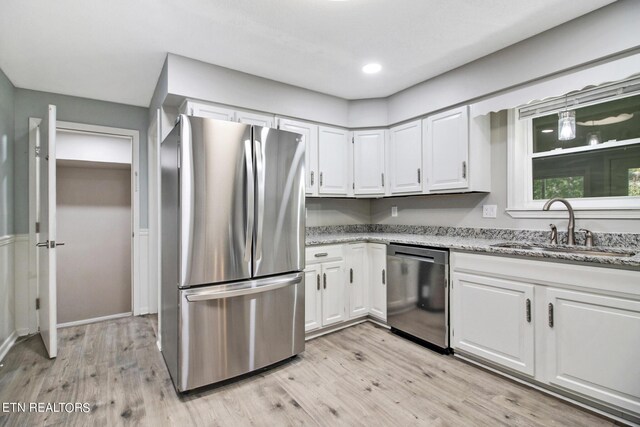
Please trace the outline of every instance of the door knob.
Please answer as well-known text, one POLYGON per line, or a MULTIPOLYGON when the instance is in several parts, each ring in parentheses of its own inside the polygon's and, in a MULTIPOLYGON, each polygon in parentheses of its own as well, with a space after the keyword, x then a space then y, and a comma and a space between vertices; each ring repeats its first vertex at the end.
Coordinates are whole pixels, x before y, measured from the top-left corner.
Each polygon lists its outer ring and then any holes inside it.
POLYGON ((38 247, 49 247, 49 242, 48 240, 44 242, 40 242, 35 245, 38 247))

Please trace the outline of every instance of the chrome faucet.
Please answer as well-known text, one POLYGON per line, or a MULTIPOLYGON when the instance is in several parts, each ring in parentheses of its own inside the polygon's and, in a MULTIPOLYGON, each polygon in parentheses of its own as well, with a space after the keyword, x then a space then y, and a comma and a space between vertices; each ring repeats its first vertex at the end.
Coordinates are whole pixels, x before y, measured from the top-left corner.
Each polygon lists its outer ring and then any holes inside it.
POLYGON ((548 200, 543 207, 543 211, 548 211, 553 203, 558 202, 563 203, 566 207, 569 214, 569 218, 567 234, 567 245, 575 245, 575 218, 573 209, 570 203, 566 199, 560 198, 553 198, 548 200))

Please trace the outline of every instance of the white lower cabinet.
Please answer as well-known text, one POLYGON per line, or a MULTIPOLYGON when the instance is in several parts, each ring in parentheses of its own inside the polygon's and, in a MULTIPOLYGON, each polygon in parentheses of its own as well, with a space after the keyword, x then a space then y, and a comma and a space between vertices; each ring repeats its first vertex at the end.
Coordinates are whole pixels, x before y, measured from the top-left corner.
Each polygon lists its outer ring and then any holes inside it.
POLYGON ((335 261, 322 264, 322 326, 328 326, 342 321, 346 319, 345 312, 345 301, 344 297, 345 291, 344 261, 335 261))
POLYGON ((369 313, 373 316, 385 321, 387 316, 387 297, 386 274, 386 264, 387 248, 385 244, 375 244, 371 243, 369 246, 369 254, 368 258, 369 262, 369 269, 370 303, 369 313))
POLYGON ((452 251, 450 256, 452 273, 451 302, 452 346, 457 354, 488 362, 495 367, 503 367, 508 371, 527 375, 529 380, 566 395, 593 402, 615 413, 623 413, 636 418, 640 417, 640 305, 640 271, 466 253, 452 251))
POLYGON ((304 273, 305 283, 305 331, 310 331, 322 327, 322 311, 321 288, 321 279, 322 269, 320 264, 313 264, 307 266, 304 273))
POLYGON ((545 335, 547 349, 546 370, 546 382, 615 405, 640 415, 640 301, 561 289, 549 288, 546 292, 547 323, 541 332, 545 335))
POLYGON ((307 332, 341 322, 347 319, 345 303, 345 265, 343 245, 328 245, 307 248, 306 253, 307 264, 305 270, 305 332, 307 332))
POLYGON ((369 290, 367 265, 368 243, 354 243, 345 245, 346 249, 347 284, 349 300, 348 309, 349 318, 354 318, 367 315, 369 311, 369 290))
POLYGON ((305 333, 346 321, 371 315, 385 322, 387 309, 386 288, 386 245, 359 242, 340 245, 323 245, 308 247, 306 251, 307 265, 305 271, 305 333))
POLYGON ((528 375, 534 375, 534 328, 531 314, 534 289, 533 285, 487 277, 461 273, 456 273, 453 278, 453 289, 451 293, 451 302, 452 324, 456 326, 452 331, 452 345, 457 348, 528 375))

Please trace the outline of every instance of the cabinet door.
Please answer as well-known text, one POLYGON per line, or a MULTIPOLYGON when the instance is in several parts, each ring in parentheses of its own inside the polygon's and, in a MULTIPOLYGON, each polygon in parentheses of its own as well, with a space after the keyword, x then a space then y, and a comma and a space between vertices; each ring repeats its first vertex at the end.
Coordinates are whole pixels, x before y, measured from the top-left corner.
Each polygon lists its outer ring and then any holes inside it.
POLYGON ((350 152, 350 144, 347 131, 342 129, 326 127, 319 127, 319 139, 318 143, 319 149, 319 194, 343 195, 347 195, 350 182, 349 178, 350 152))
POLYGON ((385 190, 385 180, 384 171, 385 159, 384 155, 385 149, 385 130, 373 130, 371 131, 357 131, 353 133, 354 166, 354 191, 356 195, 383 195, 385 190))
POLYGON ((240 111, 236 111, 236 120, 241 123, 259 126, 273 128, 274 126, 274 116, 254 113, 240 111))
POLYGON ((451 340, 453 348, 467 352, 522 373, 533 376, 534 372, 534 327, 532 316, 534 285, 470 274, 454 273, 450 297, 452 304, 451 340))
POLYGON ((344 261, 322 263, 322 327, 326 326, 346 320, 345 311, 345 286, 344 261))
POLYGON ((386 322, 387 312, 387 297, 386 274, 386 263, 387 249, 385 244, 369 244, 369 274, 370 296, 370 314, 386 322))
POLYGON ((391 194, 414 193, 418 193, 422 191, 422 144, 421 121, 420 120, 394 127, 390 129, 389 152, 389 171, 391 182, 391 194))
POLYGON ((640 301, 551 288, 546 291, 545 318, 543 332, 546 337, 547 348, 546 379, 548 383, 582 394, 636 413, 640 413, 640 301))
POLYGON ((367 281, 368 277, 367 264, 367 244, 363 243, 346 245, 346 267, 348 295, 349 318, 353 318, 361 316, 367 315, 369 310, 369 287, 367 281))
POLYGON ((428 191, 463 189, 468 187, 468 176, 469 172, 468 157, 469 134, 468 107, 459 108, 429 117, 425 121, 426 144, 424 163, 428 173, 427 186, 428 191))
POLYGON ((305 186, 307 195, 318 196, 318 126, 313 124, 295 121, 287 119, 279 119, 279 128, 283 130, 294 132, 301 134, 305 142, 306 151, 305 152, 305 186))
POLYGON ((236 112, 234 110, 209 104, 188 101, 187 104, 187 110, 186 114, 194 116, 201 117, 230 121, 235 121, 235 116, 236 112))
POLYGON ((321 267, 320 263, 315 265, 308 266, 305 270, 305 332, 307 332, 321 327, 322 321, 322 313, 321 309, 322 305, 321 296, 322 296, 321 285, 321 267))

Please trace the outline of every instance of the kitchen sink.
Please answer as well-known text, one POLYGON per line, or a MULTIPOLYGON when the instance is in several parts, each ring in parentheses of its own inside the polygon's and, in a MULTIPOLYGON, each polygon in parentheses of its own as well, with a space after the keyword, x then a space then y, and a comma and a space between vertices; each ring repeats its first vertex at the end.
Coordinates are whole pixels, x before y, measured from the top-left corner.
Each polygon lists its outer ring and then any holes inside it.
POLYGON ((570 246, 554 245, 532 244, 509 242, 495 244, 491 247, 519 249, 542 252, 557 252, 575 254, 596 256, 617 257, 632 257, 637 253, 618 249, 599 249, 583 247, 570 246))

